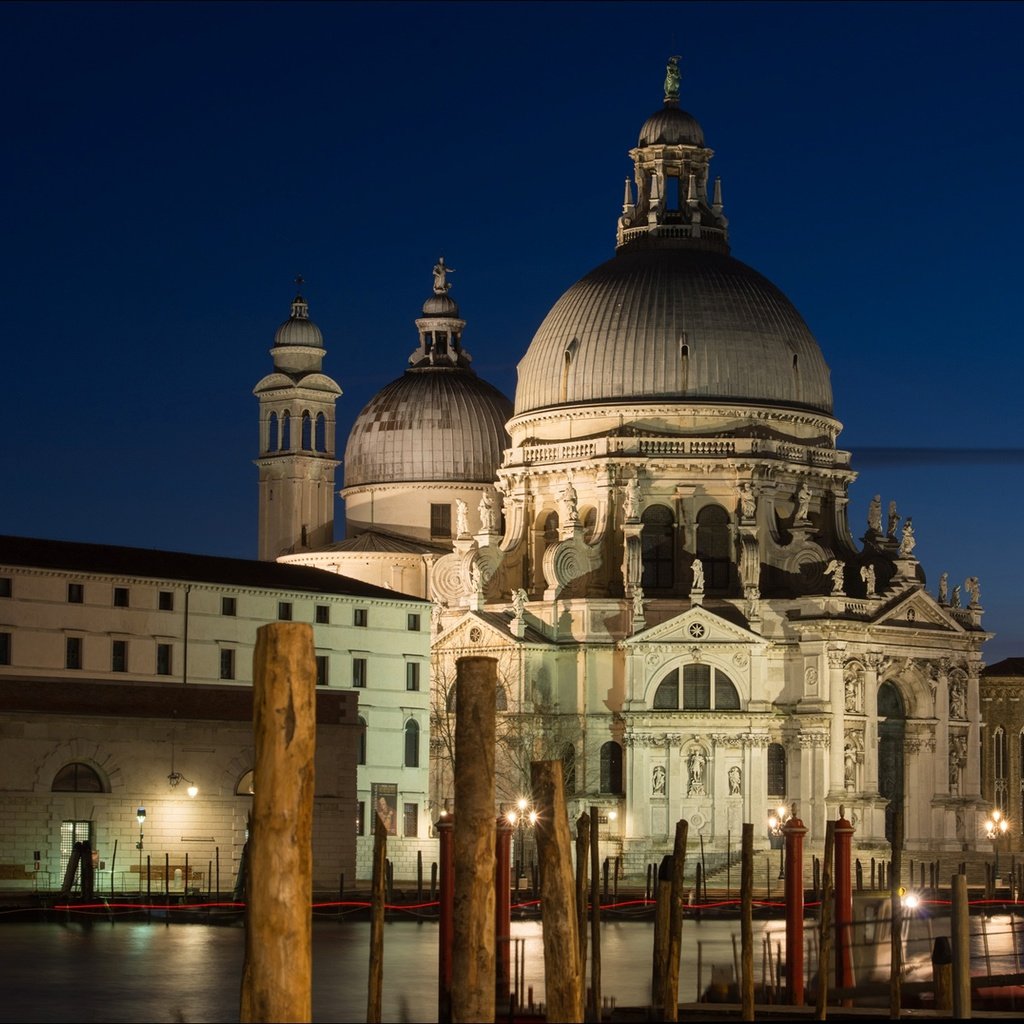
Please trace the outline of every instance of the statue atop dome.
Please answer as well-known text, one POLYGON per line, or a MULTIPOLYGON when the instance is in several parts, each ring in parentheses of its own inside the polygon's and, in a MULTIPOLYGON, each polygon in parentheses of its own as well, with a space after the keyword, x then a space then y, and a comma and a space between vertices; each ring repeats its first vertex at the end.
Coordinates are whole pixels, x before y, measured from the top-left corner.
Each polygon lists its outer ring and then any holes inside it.
POLYGON ((433 286, 433 291, 435 295, 446 295, 451 287, 451 283, 447 281, 447 274, 454 273, 454 269, 446 266, 443 256, 441 256, 432 271, 434 279, 433 286))
POLYGON ((664 85, 664 101, 667 103, 678 103, 680 92, 680 79, 681 75, 678 64, 681 56, 676 55, 669 58, 666 70, 664 85))

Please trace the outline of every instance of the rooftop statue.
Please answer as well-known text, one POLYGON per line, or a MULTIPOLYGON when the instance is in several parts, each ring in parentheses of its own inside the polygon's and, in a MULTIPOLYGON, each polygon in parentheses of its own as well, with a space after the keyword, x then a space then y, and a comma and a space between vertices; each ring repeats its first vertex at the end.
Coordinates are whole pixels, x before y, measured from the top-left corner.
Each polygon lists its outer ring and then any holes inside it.
POLYGON ((447 274, 456 272, 455 270, 446 266, 442 255, 433 268, 433 275, 434 279, 433 288, 434 295, 446 295, 450 289, 451 285, 446 278, 447 274))
POLYGON ((679 56, 671 56, 668 61, 664 85, 665 101, 678 101, 680 90, 680 73, 678 65, 680 58, 679 56))

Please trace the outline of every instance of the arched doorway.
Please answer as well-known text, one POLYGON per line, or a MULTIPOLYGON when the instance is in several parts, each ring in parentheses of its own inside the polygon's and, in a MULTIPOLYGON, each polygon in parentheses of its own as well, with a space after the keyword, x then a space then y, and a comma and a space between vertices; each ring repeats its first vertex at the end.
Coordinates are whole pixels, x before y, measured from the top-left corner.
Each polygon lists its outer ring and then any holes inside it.
POLYGON ((880 795, 888 801, 885 812, 885 835, 888 840, 893 840, 895 815, 902 809, 904 800, 904 746, 906 726, 906 714, 903 700, 896 686, 889 682, 883 682, 878 690, 877 709, 879 724, 879 739, 878 762, 880 795))

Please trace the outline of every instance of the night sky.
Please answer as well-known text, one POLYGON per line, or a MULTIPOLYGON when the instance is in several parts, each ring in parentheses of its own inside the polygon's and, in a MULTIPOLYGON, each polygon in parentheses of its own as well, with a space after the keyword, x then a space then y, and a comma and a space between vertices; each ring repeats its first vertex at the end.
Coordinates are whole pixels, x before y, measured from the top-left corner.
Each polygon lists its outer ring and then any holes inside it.
POLYGON ((639 126, 660 104, 666 57, 682 54, 681 105, 701 121, 723 189, 734 255, 775 281, 802 312, 830 364, 841 439, 861 477, 850 491, 852 533, 861 536, 873 493, 912 517, 931 592, 946 569, 952 584, 979 575, 990 662, 1024 653, 1024 433, 1019 396, 1024 365, 1020 326, 1024 80, 1019 69, 1024 7, 1018 4, 556 4, 9 4, 0 5, 5 158, 1 161, 6 417, 0 533, 256 557, 257 403, 250 390, 269 371, 273 330, 288 315, 296 273, 329 348, 324 369, 340 383, 339 449, 364 402, 402 371, 417 339, 413 321, 431 290, 431 265, 444 253, 477 371, 512 396, 517 363, 547 310, 565 289, 613 253, 615 224, 639 126))

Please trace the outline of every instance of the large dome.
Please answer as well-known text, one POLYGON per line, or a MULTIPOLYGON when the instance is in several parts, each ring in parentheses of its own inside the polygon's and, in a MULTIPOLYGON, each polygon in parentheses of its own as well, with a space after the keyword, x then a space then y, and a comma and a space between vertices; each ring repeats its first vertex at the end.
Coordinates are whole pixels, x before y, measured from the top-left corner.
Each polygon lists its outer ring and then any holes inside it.
POLYGON ((509 400, 491 385, 463 367, 427 366, 409 370, 382 390, 362 410, 349 435, 344 464, 344 487, 368 484, 436 481, 492 484, 509 440, 504 426, 512 412, 509 400))
POLYGON ((818 345, 800 315, 781 291, 755 270, 726 254, 678 243, 671 239, 648 238, 627 246, 568 290, 549 311, 520 364, 515 406, 516 415, 553 406, 599 402, 715 400, 809 408, 831 414, 832 396, 828 370, 818 345))

